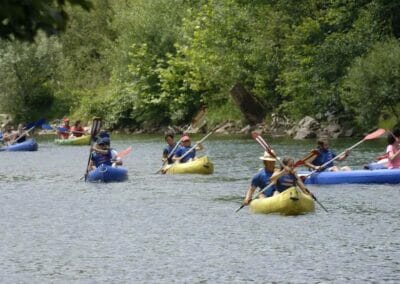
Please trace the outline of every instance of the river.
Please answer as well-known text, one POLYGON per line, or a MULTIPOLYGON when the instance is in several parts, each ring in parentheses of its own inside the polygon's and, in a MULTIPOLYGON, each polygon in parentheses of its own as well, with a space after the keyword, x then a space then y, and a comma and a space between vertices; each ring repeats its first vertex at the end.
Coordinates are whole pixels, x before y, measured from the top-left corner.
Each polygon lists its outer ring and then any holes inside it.
MULTIPOLYGON (((88 146, 56 146, 51 139, 40 138, 38 152, 0 152, 1 163, 0 170, 0 283, 63 283, 68 282, 91 283, 276 283, 400 283, 400 185, 350 185, 308 186, 329 212, 324 212, 317 204, 315 213, 292 217, 276 215, 253 215, 246 208, 236 213, 252 176, 262 165, 258 157, 262 155, 261 147, 247 136, 212 136, 204 144, 205 152, 215 164, 215 173, 209 176, 191 175, 166 175, 154 174, 160 167, 160 155, 164 142, 161 136, 132 135, 113 137, 112 146, 119 150, 132 146, 133 150, 124 160, 124 164, 129 170, 129 181, 121 183, 99 184, 86 183, 79 178, 84 174, 88 156, 88 146)), ((347 160, 340 163, 356 168, 372 160, 385 149, 385 139, 365 142, 353 150, 347 160)), ((315 146, 313 140, 299 141, 284 139, 267 139, 278 155, 289 155, 300 158, 315 146)), ((354 139, 331 140, 331 147, 339 152, 356 143, 354 139)))

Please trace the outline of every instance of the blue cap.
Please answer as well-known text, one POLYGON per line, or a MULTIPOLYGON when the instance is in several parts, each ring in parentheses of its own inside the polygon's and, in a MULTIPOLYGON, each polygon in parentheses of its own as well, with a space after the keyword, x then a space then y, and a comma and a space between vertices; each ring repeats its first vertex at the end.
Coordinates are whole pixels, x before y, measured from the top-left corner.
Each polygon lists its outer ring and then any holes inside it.
POLYGON ((103 144, 108 145, 110 145, 110 141, 109 137, 104 137, 102 138, 98 138, 96 143, 99 145, 103 144))

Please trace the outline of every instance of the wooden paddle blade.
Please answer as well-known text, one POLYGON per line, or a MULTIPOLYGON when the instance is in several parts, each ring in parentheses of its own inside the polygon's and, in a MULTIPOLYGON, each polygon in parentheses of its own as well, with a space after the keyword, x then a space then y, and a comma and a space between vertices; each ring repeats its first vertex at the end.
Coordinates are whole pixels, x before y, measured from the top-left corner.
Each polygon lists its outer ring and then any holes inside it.
POLYGON ((380 128, 375 131, 371 133, 366 136, 365 137, 363 140, 368 140, 375 139, 383 135, 386 131, 385 129, 381 128, 380 128))

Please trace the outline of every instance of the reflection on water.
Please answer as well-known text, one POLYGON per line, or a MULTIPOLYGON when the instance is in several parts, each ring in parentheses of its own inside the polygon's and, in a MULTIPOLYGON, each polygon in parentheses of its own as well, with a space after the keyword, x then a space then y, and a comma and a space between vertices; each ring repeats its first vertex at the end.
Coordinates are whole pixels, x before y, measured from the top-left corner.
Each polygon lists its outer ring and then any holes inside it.
MULTIPOLYGON (((251 215, 246 208, 236 213, 252 176, 262 165, 258 158, 263 151, 253 140, 234 137, 219 139, 214 136, 204 143, 206 153, 215 164, 215 174, 208 176, 184 175, 157 175, 153 173, 161 166, 160 156, 164 138, 152 136, 121 136, 111 142, 116 149, 124 149, 131 145, 135 149, 123 160, 129 171, 129 180, 123 183, 105 184, 91 184, 78 180, 85 172, 88 156, 88 147, 67 147, 53 145, 49 140, 40 141, 39 151, 31 153, 1 153, 0 180, 0 251, 0 278, 3 283, 81 282, 86 283, 101 282, 116 283, 202 282, 206 283, 254 282, 258 283, 281 282, 309 283, 324 282, 389 282, 396 283, 400 281, 400 235, 399 216, 400 187, 396 185, 345 185, 313 186, 309 188, 328 209, 328 214, 316 205, 316 212, 294 217, 275 215, 251 215)), ((364 142, 352 152, 346 163, 355 168, 371 160, 385 149, 385 140, 364 142)), ((300 158, 314 146, 314 141, 294 141, 281 139, 269 141, 279 155, 289 155, 300 158)), ((358 141, 352 140, 331 141, 331 145, 339 152, 358 141)))

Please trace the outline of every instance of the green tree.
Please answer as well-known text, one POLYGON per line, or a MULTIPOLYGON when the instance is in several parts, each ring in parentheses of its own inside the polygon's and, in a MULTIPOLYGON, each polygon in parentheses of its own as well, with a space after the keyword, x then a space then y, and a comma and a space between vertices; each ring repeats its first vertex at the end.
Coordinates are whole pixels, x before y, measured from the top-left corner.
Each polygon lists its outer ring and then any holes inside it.
POLYGON ((90 1, 86 0, 38 0, 24 1, 0 0, 0 38, 9 39, 14 39, 14 38, 26 41, 33 41, 38 31, 40 30, 44 31, 47 35, 53 35, 65 30, 66 24, 68 19, 68 15, 66 11, 66 4, 69 3, 73 5, 77 5, 87 10, 89 10, 92 6, 90 1))
POLYGON ((55 100, 54 96, 54 92, 57 88, 60 78, 56 76, 57 73, 58 63, 62 58, 61 46, 55 38, 49 38, 41 37, 36 45, 25 43, 14 42, 2 43, 0 57, 0 67, 2 71, 0 75, 0 102, 1 100, 0 109, 4 112, 13 114, 17 122, 25 122, 48 116, 51 114, 53 104, 55 100))
POLYGON ((396 117, 397 121, 400 121, 400 46, 400 42, 396 39, 389 39, 389 40, 375 44, 371 50, 364 56, 357 59, 351 67, 347 76, 344 77, 341 92, 341 96, 348 110, 355 114, 356 120, 361 127, 368 129, 377 125, 381 115, 385 114, 396 117))

